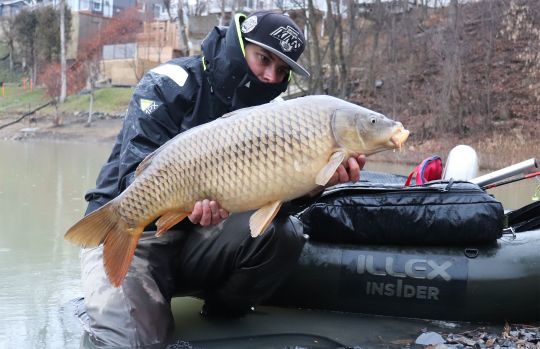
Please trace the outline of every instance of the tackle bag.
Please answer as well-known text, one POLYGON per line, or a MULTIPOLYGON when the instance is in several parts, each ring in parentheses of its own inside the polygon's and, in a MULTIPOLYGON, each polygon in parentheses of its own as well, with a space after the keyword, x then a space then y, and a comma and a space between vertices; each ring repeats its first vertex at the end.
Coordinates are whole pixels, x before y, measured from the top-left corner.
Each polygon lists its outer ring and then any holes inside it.
POLYGON ((430 182, 420 186, 405 187, 402 185, 365 182, 337 186, 326 191, 308 207, 295 214, 304 223, 304 233, 309 235, 314 241, 334 243, 355 244, 438 245, 465 245, 492 242, 501 236, 504 223, 504 212, 502 204, 474 183, 450 180, 430 182))

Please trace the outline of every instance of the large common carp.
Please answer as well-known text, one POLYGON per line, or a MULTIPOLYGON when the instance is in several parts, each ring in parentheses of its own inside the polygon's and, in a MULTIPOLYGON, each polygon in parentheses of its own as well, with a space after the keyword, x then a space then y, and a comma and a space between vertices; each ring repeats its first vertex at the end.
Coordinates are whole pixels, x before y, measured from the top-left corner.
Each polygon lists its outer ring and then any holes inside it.
POLYGON ((147 157, 137 168, 134 182, 112 201, 82 219, 67 231, 65 239, 89 248, 104 243, 104 267, 112 285, 119 286, 126 275, 138 241, 145 227, 157 218, 157 236, 162 234, 189 215, 196 201, 204 199, 215 200, 230 213, 258 209, 250 218, 250 230, 253 237, 262 233, 276 215, 282 203, 301 196, 327 183, 337 169, 350 155, 371 154, 387 149, 399 148, 409 135, 402 124, 370 110, 330 96, 309 96, 282 102, 276 102, 232 112, 214 121, 191 129, 176 136, 147 157))

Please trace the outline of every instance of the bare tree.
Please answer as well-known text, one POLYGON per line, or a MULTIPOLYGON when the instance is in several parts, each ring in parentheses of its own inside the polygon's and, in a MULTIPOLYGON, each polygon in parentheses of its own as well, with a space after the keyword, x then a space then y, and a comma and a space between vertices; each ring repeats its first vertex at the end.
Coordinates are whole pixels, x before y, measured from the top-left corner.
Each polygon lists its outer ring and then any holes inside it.
POLYGON ((3 34, 1 37, 3 42, 5 43, 8 49, 9 61, 9 71, 13 73, 14 67, 15 42, 16 34, 14 28, 14 17, 4 17, 0 22, 0 28, 3 34))
POLYGON ((60 55, 61 69, 60 73, 61 77, 61 86, 59 100, 60 103, 64 103, 66 97, 67 89, 66 63, 66 48, 65 50, 66 45, 65 24, 65 4, 64 0, 60 0, 59 7, 60 5, 60 55))
POLYGON ((169 0, 161 0, 167 12, 170 22, 175 22, 176 24, 178 36, 178 47, 184 48, 183 53, 186 57, 190 55, 189 40, 185 23, 184 16, 184 0, 176 0, 176 13, 173 13, 173 3, 169 0))
POLYGON ((177 0, 178 2, 178 6, 177 23, 180 36, 180 39, 183 44, 183 47, 185 48, 184 55, 189 57, 190 53, 189 40, 187 30, 184 19, 184 0, 177 0))
MULTIPOLYGON (((337 63, 336 46, 335 37, 337 21, 336 20, 333 9, 334 4, 337 1, 332 2, 332 0, 326 0, 327 11, 326 12, 326 30, 328 38, 329 58, 329 79, 325 79, 325 83, 323 83, 323 89, 325 93, 334 95, 337 91, 337 74, 336 67, 337 63)), ((341 15, 338 12, 337 16, 341 15)))
POLYGON ((448 11, 447 25, 445 29, 444 38, 445 43, 443 52, 445 61, 442 67, 442 89, 441 100, 442 114, 439 120, 438 124, 439 130, 455 130, 459 132, 463 130, 464 105, 461 103, 463 99, 462 90, 462 68, 460 38, 460 9, 458 0, 451 0, 448 11))
POLYGON ((99 76, 100 70, 99 65, 99 61, 95 60, 89 60, 86 62, 87 76, 87 86, 85 90, 89 95, 89 101, 88 116, 87 121, 85 125, 86 127, 90 127, 92 123, 93 119, 93 104, 95 99, 95 95, 96 83, 99 76))
POLYGON ((372 24, 373 35, 371 52, 368 66, 366 83, 367 83, 366 89, 369 93, 374 94, 375 90, 375 64, 377 56, 379 49, 380 38, 382 29, 384 25, 385 15, 385 11, 381 2, 381 0, 376 0, 373 6, 372 11, 372 16, 370 17, 372 24))
POLYGON ((195 0, 195 3, 190 7, 188 7, 188 11, 189 10, 187 14, 189 16, 193 15, 196 16, 201 16, 204 11, 205 11, 208 0, 195 0))
POLYGON ((38 65, 37 60, 37 54, 36 29, 38 25, 38 21, 36 12, 24 9, 15 17, 13 27, 15 31, 16 39, 21 52, 23 63, 23 69, 28 69, 33 84, 35 85, 37 68, 38 65))
POLYGON ((338 28, 338 35, 340 39, 339 55, 340 67, 341 85, 339 89, 341 98, 347 98, 351 92, 351 81, 354 77, 350 74, 352 70, 353 60, 356 54, 357 45, 360 39, 360 32, 358 20, 358 11, 355 0, 348 0, 347 3, 346 14, 347 26, 345 31, 345 25, 341 24, 338 28))
POLYGON ((313 63, 311 73, 310 88, 310 92, 315 94, 323 92, 322 84, 323 74, 321 46, 319 40, 319 34, 317 28, 317 13, 312 0, 307 0, 307 23, 309 31, 310 45, 309 44, 310 52, 310 56, 312 57, 313 63))
POLYGON ((219 22, 219 26, 223 26, 225 25, 226 7, 227 0, 220 0, 220 13, 219 22))

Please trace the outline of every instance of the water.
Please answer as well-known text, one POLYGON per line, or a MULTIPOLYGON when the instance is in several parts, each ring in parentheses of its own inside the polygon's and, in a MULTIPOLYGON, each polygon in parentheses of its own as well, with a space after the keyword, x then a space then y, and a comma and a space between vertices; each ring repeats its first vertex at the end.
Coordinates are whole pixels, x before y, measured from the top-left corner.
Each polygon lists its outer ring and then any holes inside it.
POLYGON ((93 185, 96 175, 109 150, 110 145, 82 144, 0 142, 0 220, 2 228, 0 239, 0 347, 19 348, 75 348, 79 346, 80 328, 72 314, 67 302, 80 294, 78 248, 63 240, 63 235, 69 226, 82 216, 86 205, 83 198, 84 191, 93 185))
MULTIPOLYGON (((0 326, 0 348, 76 348, 80 347, 81 329, 72 312, 69 301, 81 295, 79 276, 79 249, 63 240, 63 233, 83 215, 86 205, 83 196, 85 191, 94 186, 95 178, 111 147, 109 144, 99 144, 40 142, 31 143, 0 141, 0 221, 2 229, 0 236, 0 326)), ((530 201, 534 189, 538 183, 534 180, 527 180, 502 187, 491 192, 508 207, 518 207, 530 201)), ((407 174, 411 166, 368 162, 366 169, 407 174)))

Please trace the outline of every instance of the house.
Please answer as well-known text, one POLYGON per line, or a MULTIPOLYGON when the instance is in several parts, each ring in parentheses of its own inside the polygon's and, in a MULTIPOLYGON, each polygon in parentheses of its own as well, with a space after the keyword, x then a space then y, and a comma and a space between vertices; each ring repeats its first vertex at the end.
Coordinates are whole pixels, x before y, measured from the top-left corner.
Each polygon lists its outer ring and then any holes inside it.
POLYGON ((70 8, 74 12, 82 12, 91 13, 95 15, 100 15, 104 17, 113 17, 119 14, 123 10, 129 7, 133 7, 137 5, 137 0, 66 0, 66 2, 70 8))
MULTIPOLYGON (((67 51, 67 59, 76 59, 80 53, 80 43, 88 40, 92 40, 96 33, 109 22, 111 18, 119 15, 124 10, 130 7, 135 7, 138 0, 66 0, 66 4, 70 7, 72 17, 71 40, 68 44, 67 51)), ((58 0, 53 1, 58 2, 58 0)))
POLYGON ((30 2, 29 2, 25 0, 0 0, 0 17, 10 17, 15 16, 24 8, 31 6, 30 2))

